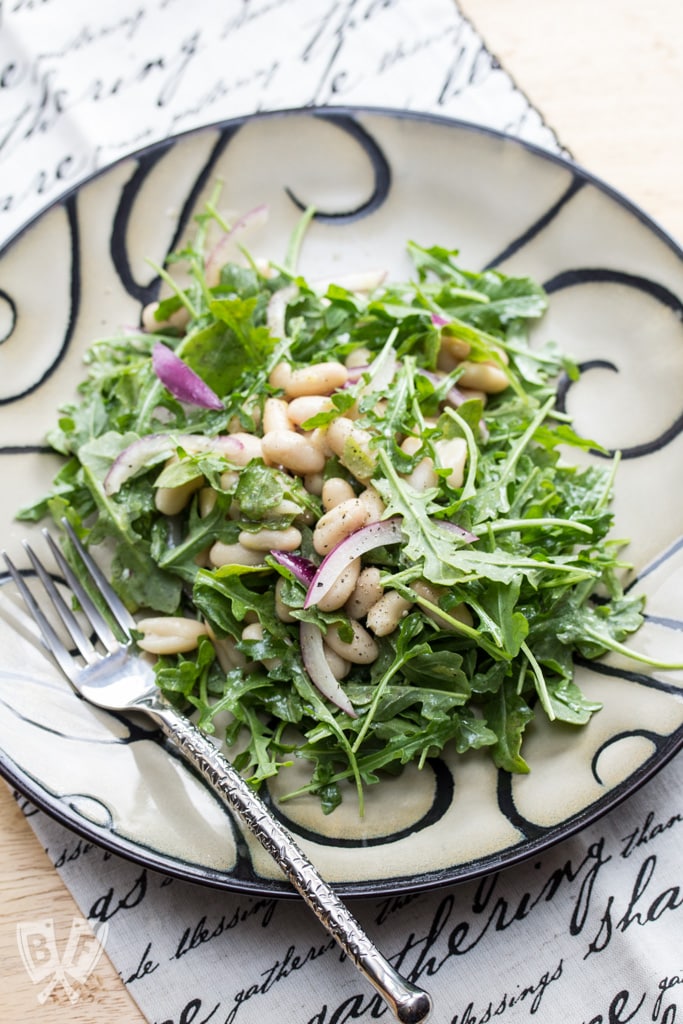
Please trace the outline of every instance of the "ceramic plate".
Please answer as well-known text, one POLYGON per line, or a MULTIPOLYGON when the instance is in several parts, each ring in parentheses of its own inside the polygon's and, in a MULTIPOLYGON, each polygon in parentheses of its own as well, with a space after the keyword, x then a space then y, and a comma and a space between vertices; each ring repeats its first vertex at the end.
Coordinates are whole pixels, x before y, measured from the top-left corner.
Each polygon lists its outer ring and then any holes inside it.
MULTIPOLYGON (((379 267, 400 278, 408 274, 405 241, 460 248, 462 265, 533 276, 544 284, 552 302, 538 330, 575 356, 583 377, 559 396, 579 432, 623 453, 614 505, 619 536, 630 537, 631 587, 647 593, 647 618, 634 643, 659 659, 683 661, 683 546, 679 532, 683 498, 683 252, 637 209, 575 166, 497 133, 424 116, 338 109, 271 114, 233 121, 171 140, 121 161, 65 196, 17 235, 0 256, 0 454, 3 484, 0 501, 3 544, 22 558, 20 540, 28 531, 12 519, 16 508, 43 494, 58 464, 43 440, 61 402, 72 397, 90 341, 139 322, 141 307, 155 296, 157 285, 148 257, 160 264, 185 233, 218 179, 224 180, 224 205, 238 213, 267 202, 270 219, 249 242, 252 253, 282 259, 291 230, 309 203, 319 211, 303 246, 301 271, 316 278, 379 267)), ((311 800, 274 807, 328 880, 349 896, 397 892, 450 883, 517 862, 580 829, 630 794, 679 750, 683 739, 683 673, 651 671, 613 657, 577 666, 580 686, 605 708, 583 729, 533 724, 524 747, 532 772, 516 778, 495 770, 485 754, 440 760, 370 790, 365 819, 358 821, 353 800, 326 818, 311 800)), ((237 826, 193 774, 150 733, 80 702, 36 646, 10 620, 0 621, 0 756, 3 775, 54 817, 105 847, 171 875, 220 887, 279 895, 292 894, 271 861, 237 826)))

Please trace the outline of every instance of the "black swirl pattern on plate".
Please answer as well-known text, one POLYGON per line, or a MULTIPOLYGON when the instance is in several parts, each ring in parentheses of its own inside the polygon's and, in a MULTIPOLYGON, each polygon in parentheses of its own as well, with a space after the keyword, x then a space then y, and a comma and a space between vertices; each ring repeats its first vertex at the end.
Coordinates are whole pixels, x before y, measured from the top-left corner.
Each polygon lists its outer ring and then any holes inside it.
MULTIPOLYGON (((37 390, 46 380, 50 378, 62 361, 69 347, 76 323, 81 300, 81 251, 76 204, 76 198, 73 194, 64 200, 63 205, 66 214, 70 243, 70 264, 69 309, 67 321, 64 327, 64 332, 56 355, 39 377, 27 387, 17 393, 0 398, 0 406, 9 405, 26 397, 37 390)), ((11 330, 1 341, 5 342, 11 337, 20 319, 21 312, 16 303, 11 297, 3 293, 4 300, 9 302, 13 311, 11 330)))
MULTIPOLYGON (((118 276, 126 291, 143 306, 155 299, 158 293, 160 281, 157 275, 148 284, 136 281, 131 269, 126 242, 129 224, 134 214, 136 200, 144 183, 159 162, 163 160, 173 143, 165 142, 140 155, 134 171, 123 189, 113 222, 110 240, 110 254, 118 276)), ((169 252, 176 248, 182 234, 194 213, 198 199, 231 137, 239 130, 239 125, 226 127, 221 133, 208 158, 197 174, 185 197, 170 244, 169 252)))
POLYGON ((621 741, 637 738, 646 739, 652 746, 653 750, 658 751, 662 744, 662 737, 652 730, 640 729, 634 729, 619 733, 615 733, 607 740, 597 748, 592 759, 591 768, 594 779, 600 785, 604 784, 598 769, 598 764, 601 756, 615 744, 621 741))
MULTIPOLYGON (((621 285, 644 293, 672 312, 683 322, 683 301, 668 288, 656 281, 641 276, 606 268, 572 268, 544 282, 544 288, 549 295, 571 288, 588 284, 601 283, 621 285)), ((664 431, 649 440, 627 447, 620 447, 618 451, 623 459, 640 458, 657 452, 677 438, 683 431, 683 407, 681 412, 664 431)), ((596 358, 578 364, 582 376, 594 369, 605 369, 618 374, 620 369, 611 361, 596 358)), ((574 383, 564 374, 558 389, 558 408, 565 413, 567 398, 574 383)), ((592 451, 595 456, 607 459, 613 458, 617 450, 607 448, 603 451, 598 450, 592 451)))
POLYGON ((5 334, 0 337, 0 345, 4 343, 12 334, 15 328, 17 320, 17 308, 14 299, 4 289, 0 288, 0 301, 6 303, 9 309, 9 325, 5 334))
POLYGON ((519 832, 525 841, 535 841, 544 837, 549 830, 529 821, 518 810, 514 801, 513 788, 514 776, 506 771, 500 769, 498 773, 497 792, 498 805, 502 813, 507 819, 519 832))
POLYGON ((577 175, 574 175, 569 186, 561 197, 518 237, 509 242, 507 246, 486 264, 485 269, 494 269, 509 259, 521 250, 546 229, 559 214, 571 201, 579 191, 585 187, 586 182, 577 175))
POLYGON ((319 845, 340 848, 362 848, 385 845, 397 841, 433 825, 443 817, 452 803, 454 791, 454 783, 452 774, 440 758, 428 759, 428 763, 434 775, 435 783, 435 791, 432 803, 417 820, 404 828, 375 837, 359 839, 347 839, 341 836, 328 836, 306 828, 283 812, 282 806, 275 803, 266 789, 263 800, 277 819, 286 827, 301 837, 319 845))
MULTIPOLYGON (((314 219, 324 223, 343 225, 367 216, 379 208, 387 199, 391 186, 392 175, 390 163, 379 144, 357 120, 344 114, 327 112, 313 115, 345 132, 358 143, 366 154, 372 167, 374 176, 374 188, 368 199, 355 209, 343 211, 329 211, 315 210, 314 219)), ((299 210, 304 211, 309 205, 296 195, 290 187, 286 186, 284 190, 299 210)))

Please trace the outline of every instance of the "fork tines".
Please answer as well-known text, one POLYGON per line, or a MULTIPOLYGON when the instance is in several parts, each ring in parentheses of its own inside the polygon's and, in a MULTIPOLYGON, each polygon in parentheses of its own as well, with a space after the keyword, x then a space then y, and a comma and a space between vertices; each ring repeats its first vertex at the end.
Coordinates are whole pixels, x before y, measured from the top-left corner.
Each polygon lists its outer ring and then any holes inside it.
MULTIPOLYGON (((58 568, 97 638, 110 654, 120 650, 122 643, 47 529, 43 533, 58 568)), ((92 663, 99 655, 91 639, 87 636, 78 619, 63 597, 55 579, 27 541, 23 545, 36 575, 71 640, 87 663, 92 663)), ((75 666, 72 655, 61 640, 55 628, 26 582, 25 576, 17 568, 8 554, 3 550, 2 555, 9 573, 30 613, 39 627, 45 644, 67 676, 72 676, 75 666)), ((79 540, 70 524, 63 522, 64 528, 82 564, 85 574, 114 620, 124 634, 126 643, 136 622, 111 587, 106 578, 79 540)))

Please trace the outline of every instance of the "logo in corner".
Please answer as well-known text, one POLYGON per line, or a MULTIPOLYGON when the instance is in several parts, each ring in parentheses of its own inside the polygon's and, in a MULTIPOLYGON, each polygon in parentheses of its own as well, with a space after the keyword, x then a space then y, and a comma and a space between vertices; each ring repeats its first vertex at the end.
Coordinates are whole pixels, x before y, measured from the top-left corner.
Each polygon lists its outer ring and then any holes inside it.
POLYGON ((94 934, 87 920, 81 918, 73 918, 70 931, 60 955, 53 919, 17 923, 17 943, 26 970, 34 984, 43 986, 38 995, 38 1001, 43 1005, 57 986, 62 986, 69 1000, 73 1005, 79 999, 82 987, 97 965, 103 953, 108 927, 105 921, 94 934))

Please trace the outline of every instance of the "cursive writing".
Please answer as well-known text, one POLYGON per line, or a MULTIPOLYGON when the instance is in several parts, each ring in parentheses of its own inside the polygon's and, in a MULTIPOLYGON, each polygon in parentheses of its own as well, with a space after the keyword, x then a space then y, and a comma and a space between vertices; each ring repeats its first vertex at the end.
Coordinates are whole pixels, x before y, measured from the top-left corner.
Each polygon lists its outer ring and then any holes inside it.
POLYGON ((217 938, 253 917, 258 917, 262 927, 267 927, 271 920, 275 911, 276 903, 274 899, 261 899, 246 907, 239 905, 229 914, 224 914, 214 923, 209 923, 207 915, 203 915, 194 925, 186 928, 183 932, 171 959, 179 959, 188 953, 217 938))
MULTIPOLYGON (((661 979, 658 984, 658 988, 659 992, 654 1004, 651 1019, 654 1021, 659 1021, 663 1006, 664 997, 675 987, 683 985, 683 975, 676 974, 671 976, 666 976, 661 979)), ((672 1020, 676 1018, 669 1013, 668 1019, 666 1015, 671 1007, 667 1007, 661 1020, 672 1020)))
POLYGON ((95 919, 103 922, 108 921, 120 912, 130 910, 138 906, 145 898, 147 891, 147 872, 144 868, 129 888, 126 888, 127 883, 123 884, 124 893, 118 894, 116 886, 112 885, 94 901, 88 915, 89 919, 95 919))
MULTIPOLYGON (((0 203, 0 238, 47 201, 121 156, 180 131, 257 111, 356 103, 467 115, 468 96, 493 75, 498 100, 507 93, 517 114, 529 106, 454 3, 432 0, 429 17, 416 20, 411 0, 247 0, 225 5, 183 5, 177 0, 110 0, 84 7, 80 19, 67 0, 17 0, 0 11, 12 24, 14 45, 0 61, 0 155, 5 162, 0 203), (40 34, 31 32, 29 11, 50 2, 53 30, 40 34)), ((489 108, 492 125, 501 128, 510 121, 503 102, 489 108)))
POLYGON ((93 851, 99 851, 95 844, 79 838, 74 843, 69 846, 65 846, 60 853, 54 860, 54 866, 59 869, 63 867, 67 864, 72 864, 82 857, 87 855, 93 851))
POLYGON ((501 996, 489 1001, 487 1006, 481 1012, 475 1009, 475 1004, 471 1001, 461 1014, 457 1014, 451 1019, 451 1024, 488 1024, 494 1018, 499 1019, 509 1010, 518 1005, 527 1002, 529 1014, 533 1015, 537 1013, 545 993, 550 985, 561 978, 563 973, 563 963, 561 959, 552 972, 547 971, 536 981, 525 985, 517 984, 515 992, 503 992, 501 996))
POLYGON ((409 962, 411 955, 415 956, 410 979, 416 982, 422 975, 433 976, 452 958, 464 955, 476 947, 488 933, 505 931, 518 925, 545 904, 554 900, 561 892, 568 898, 570 934, 577 934, 584 928, 597 876, 612 857, 605 852, 605 839, 601 838, 591 843, 576 865, 569 859, 559 868, 551 870, 544 878, 541 874, 536 889, 530 888, 514 899, 503 891, 499 874, 485 877, 474 892, 469 916, 458 917, 455 893, 450 893, 441 900, 426 932, 421 935, 410 934, 397 958, 400 966, 409 962))
POLYGON ((627 858, 637 849, 654 841, 676 826, 683 823, 683 815, 677 813, 670 816, 665 822, 655 822, 655 813, 651 809, 646 816, 643 822, 635 829, 622 838, 623 849, 620 857, 627 858))
MULTIPOLYGON (((182 1009, 177 1019, 177 1024, 207 1024, 208 1021, 215 1019, 215 1015, 220 1007, 220 1003, 216 1003, 207 1013, 204 1009, 201 998, 195 997, 187 1002, 182 1009)), ((168 1018, 158 1024, 176 1024, 175 1018, 168 1018)))
POLYGON ((225 1020, 225 1024, 230 1024, 235 1020, 242 1005, 255 996, 263 995, 279 982, 325 954, 337 948, 335 940, 329 939, 328 941, 316 946, 310 946, 303 952, 297 954, 295 945, 290 945, 283 957, 279 958, 259 975, 263 980, 238 991, 234 997, 234 1003, 225 1020))
POLYGON ((404 894, 399 896, 393 897, 380 902, 378 906, 378 910, 375 919, 376 924, 380 925, 386 922, 391 915, 397 913, 405 907, 416 900, 420 899, 420 894, 404 894))
POLYGON ((618 910, 615 896, 609 896, 596 934, 589 944, 584 959, 601 952, 609 945, 615 932, 625 932, 634 925, 642 927, 652 924, 657 921, 666 913, 678 910, 683 906, 683 896, 679 886, 668 886, 658 892, 652 892, 657 863, 656 856, 648 856, 642 864, 629 894, 627 904, 620 914, 618 910))
POLYGON ((626 1024, 633 1019, 645 1000, 645 994, 643 994, 634 1006, 629 990, 624 989, 619 991, 612 999, 606 1011, 599 1013, 582 1024, 626 1024))
POLYGON ((159 962, 151 958, 150 954, 152 947, 152 942, 149 942, 141 956, 137 965, 133 973, 124 978, 125 984, 130 984, 156 971, 160 966, 159 962))

